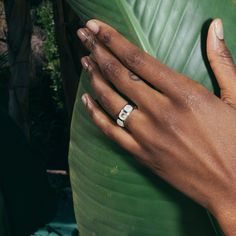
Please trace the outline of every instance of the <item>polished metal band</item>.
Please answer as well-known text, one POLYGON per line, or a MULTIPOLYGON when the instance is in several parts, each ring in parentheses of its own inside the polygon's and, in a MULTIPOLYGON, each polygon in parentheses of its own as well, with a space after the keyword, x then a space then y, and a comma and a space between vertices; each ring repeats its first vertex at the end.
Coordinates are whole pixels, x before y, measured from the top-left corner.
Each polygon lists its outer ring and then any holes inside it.
POLYGON ((128 104, 126 105, 125 105, 123 109, 120 112, 117 119, 117 124, 121 127, 125 127, 125 121, 134 109, 134 107, 132 105, 128 104))

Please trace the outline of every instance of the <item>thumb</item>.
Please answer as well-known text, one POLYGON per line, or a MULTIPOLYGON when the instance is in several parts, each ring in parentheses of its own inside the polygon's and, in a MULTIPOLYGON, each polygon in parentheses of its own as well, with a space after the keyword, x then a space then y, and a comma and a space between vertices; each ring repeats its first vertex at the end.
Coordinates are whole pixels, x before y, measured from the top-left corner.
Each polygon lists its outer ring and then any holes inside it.
POLYGON ((221 99, 228 104, 235 108, 236 108, 236 67, 234 63, 231 55, 228 49, 225 44, 224 37, 223 25, 221 19, 215 19, 211 24, 209 28, 207 40, 207 53, 210 64, 213 71, 218 82, 219 86, 221 90, 221 99))

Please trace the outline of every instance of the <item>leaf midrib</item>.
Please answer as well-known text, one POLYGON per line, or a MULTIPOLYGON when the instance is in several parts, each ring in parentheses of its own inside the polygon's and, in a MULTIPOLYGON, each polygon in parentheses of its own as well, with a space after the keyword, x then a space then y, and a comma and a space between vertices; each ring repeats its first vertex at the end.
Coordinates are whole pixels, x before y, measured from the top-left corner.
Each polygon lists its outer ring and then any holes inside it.
POLYGON ((154 53, 154 51, 150 44, 148 39, 145 34, 133 11, 130 7, 126 0, 121 0, 123 1, 118 0, 117 3, 118 7, 120 8, 120 12, 124 15, 124 19, 127 21, 127 25, 131 26, 134 32, 139 44, 139 46, 141 46, 143 50, 150 54, 150 55, 155 56, 154 53))

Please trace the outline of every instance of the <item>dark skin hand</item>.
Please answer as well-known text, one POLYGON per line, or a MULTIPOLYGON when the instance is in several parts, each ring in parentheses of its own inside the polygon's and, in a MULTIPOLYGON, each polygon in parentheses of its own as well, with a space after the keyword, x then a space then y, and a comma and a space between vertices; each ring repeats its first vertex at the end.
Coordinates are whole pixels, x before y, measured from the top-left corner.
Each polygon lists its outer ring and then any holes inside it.
POLYGON ((87 23, 85 28, 79 30, 78 35, 85 46, 91 53, 89 57, 82 58, 82 65, 88 73, 94 90, 97 96, 98 103, 88 94, 83 95, 82 100, 95 124, 109 137, 131 153, 141 162, 159 176, 209 210, 218 220, 226 235, 236 235, 236 130, 236 67, 224 42, 223 27, 220 19, 216 19, 210 25, 207 42, 207 50, 208 58, 221 89, 221 98, 217 97, 198 83, 171 69, 135 46, 110 26, 98 20, 92 20, 87 23), (120 111, 128 102, 126 97, 136 105, 135 109, 125 121, 125 129, 118 126, 115 121, 120 111), (104 113, 101 107, 106 110, 110 117, 104 113), (111 84, 121 93, 119 94, 114 90, 111 84))

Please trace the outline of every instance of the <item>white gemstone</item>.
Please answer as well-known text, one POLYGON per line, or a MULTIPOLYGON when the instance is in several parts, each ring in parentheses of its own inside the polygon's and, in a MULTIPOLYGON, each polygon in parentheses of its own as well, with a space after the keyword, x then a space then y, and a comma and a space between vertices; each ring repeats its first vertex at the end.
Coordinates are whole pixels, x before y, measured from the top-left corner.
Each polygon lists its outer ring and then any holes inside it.
POLYGON ((124 127, 124 122, 122 120, 118 119, 117 120, 117 124, 122 127, 124 127))
POLYGON ((119 115, 119 117, 121 120, 125 120, 126 119, 128 114, 127 114, 123 109, 119 115))
POLYGON ((130 113, 133 109, 133 107, 131 105, 127 104, 124 108, 124 110, 128 113, 130 113))

